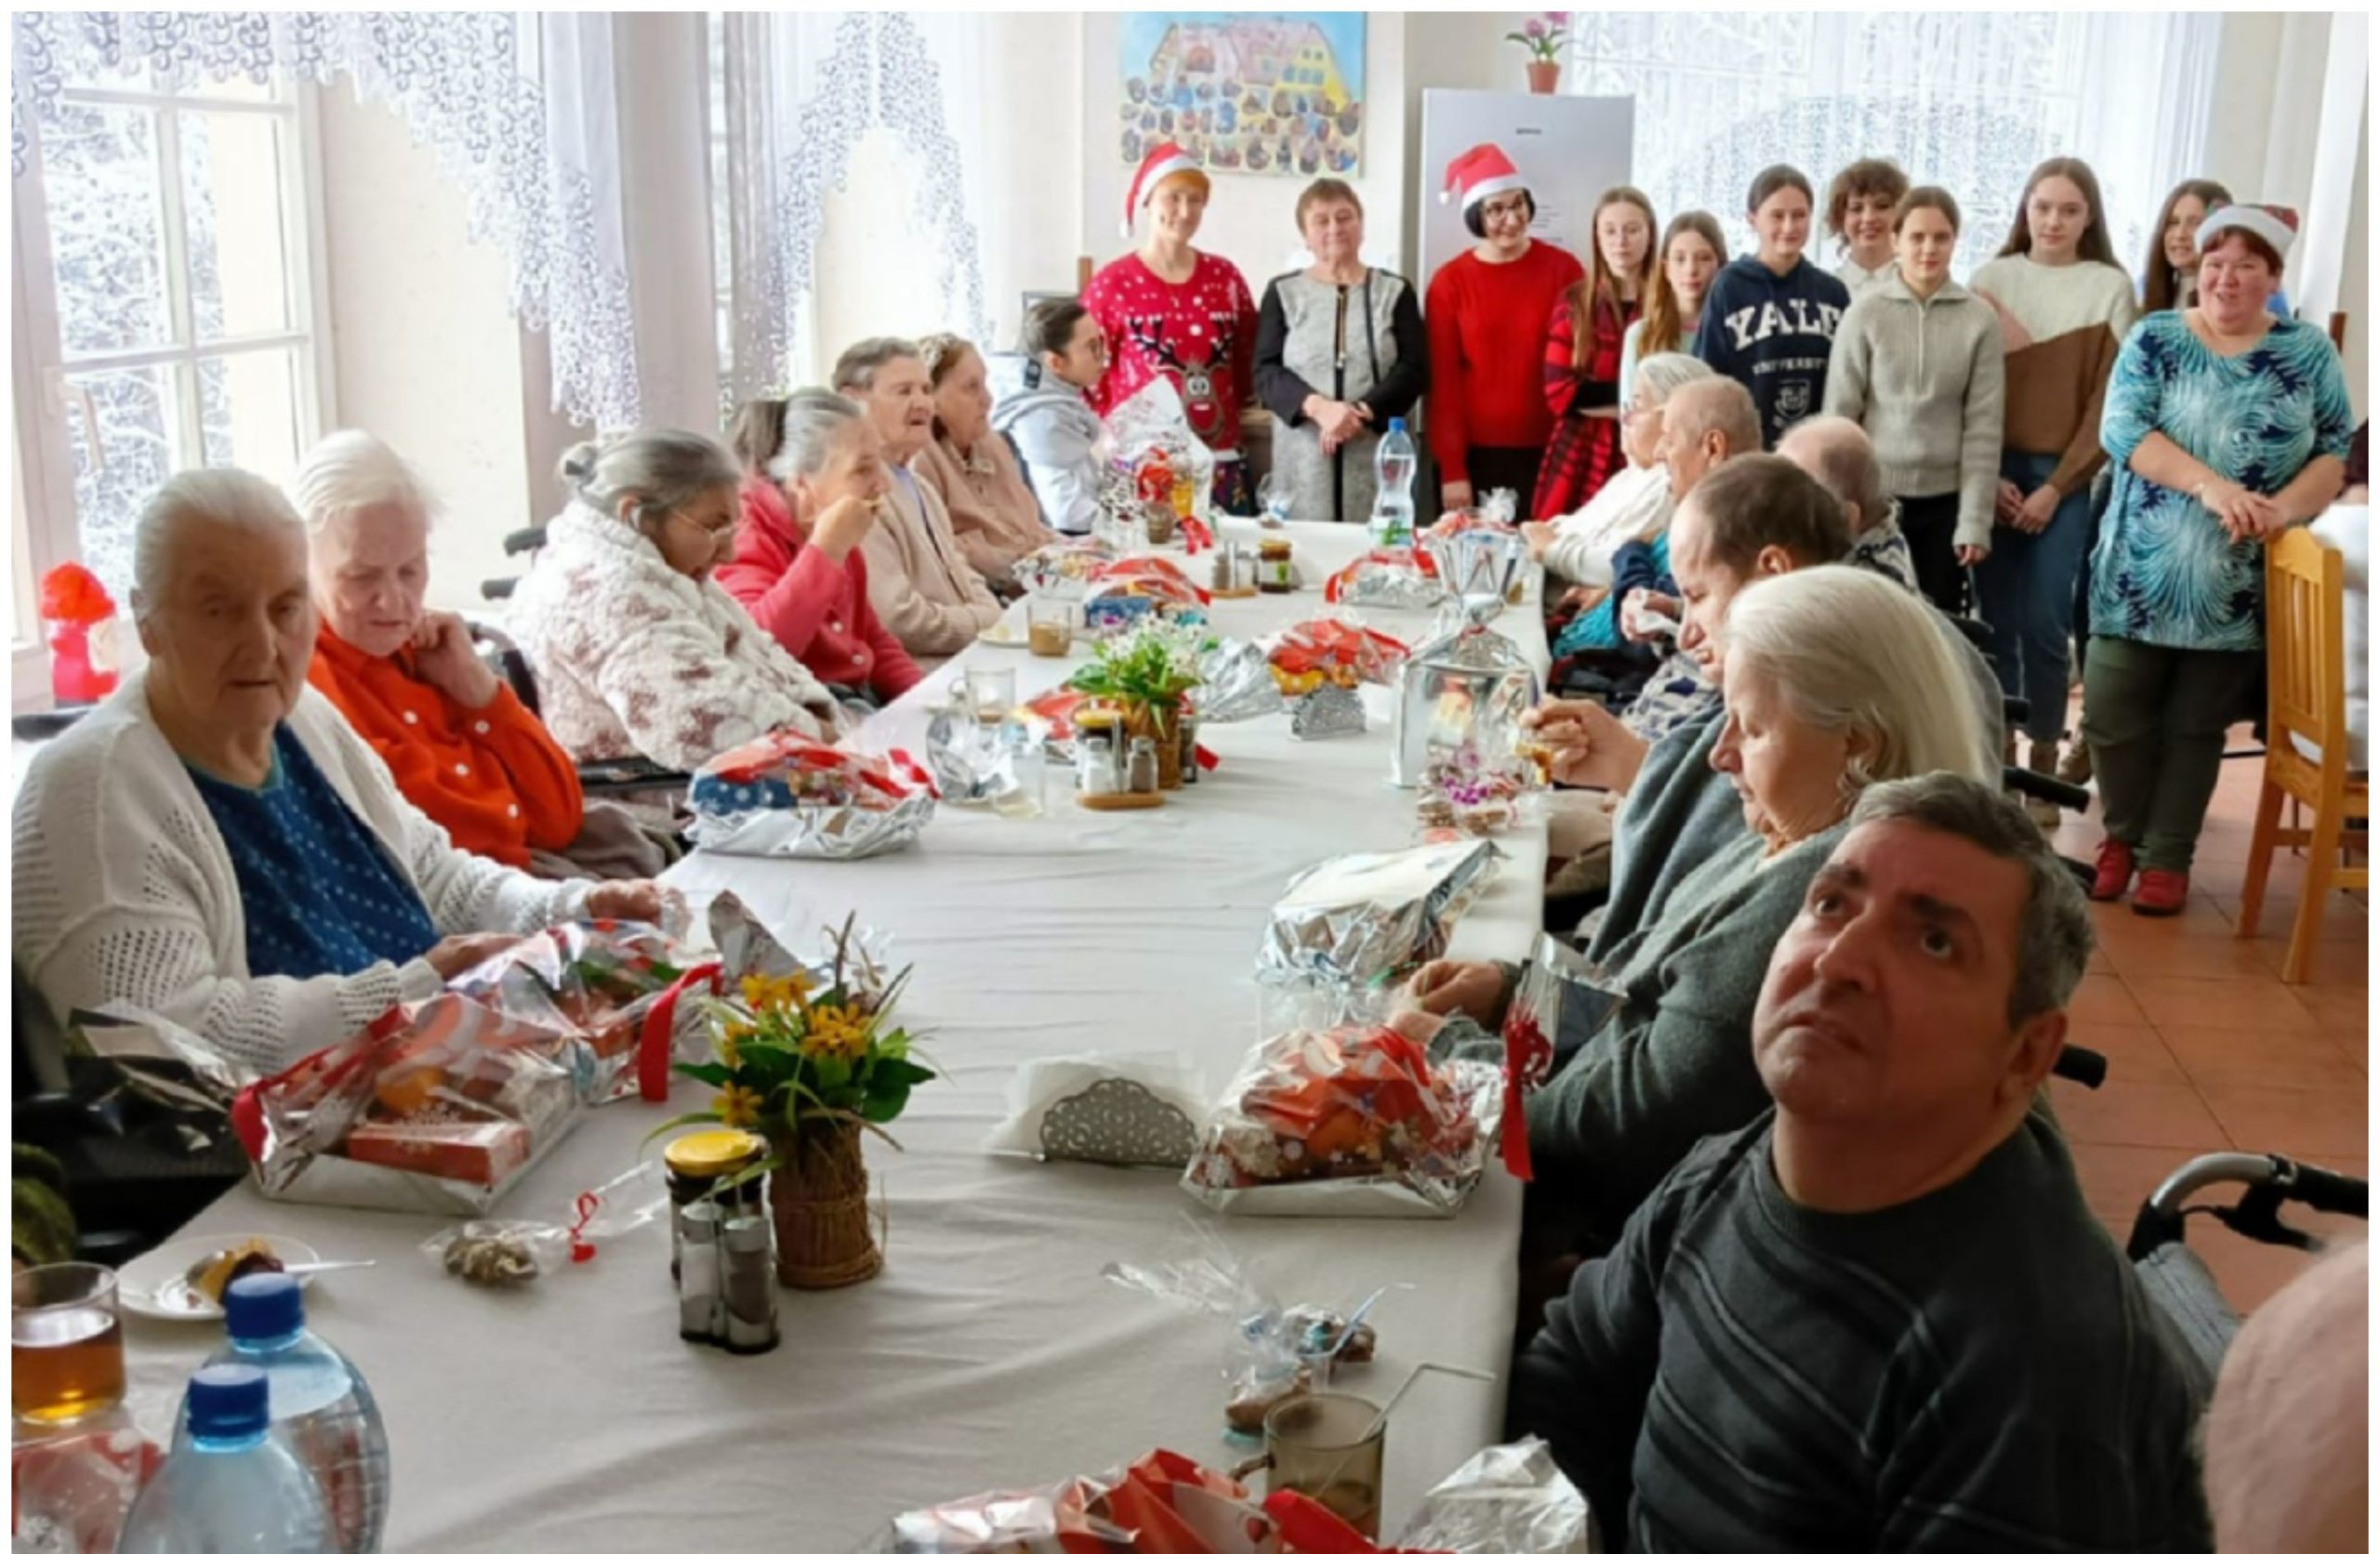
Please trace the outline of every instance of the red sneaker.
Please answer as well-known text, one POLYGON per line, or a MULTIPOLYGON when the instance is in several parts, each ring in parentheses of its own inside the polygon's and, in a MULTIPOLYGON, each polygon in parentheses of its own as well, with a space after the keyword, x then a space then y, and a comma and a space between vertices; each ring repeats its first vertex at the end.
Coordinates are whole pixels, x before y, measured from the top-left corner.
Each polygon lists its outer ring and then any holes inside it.
POLYGON ((2135 870, 2135 854, 2132 847, 2110 838, 2102 842, 2097 856, 2096 876, 2087 892, 2090 899, 2096 902, 2111 902, 2122 898, 2131 885, 2135 870))
POLYGON ((2132 908, 2136 915, 2151 916, 2168 916, 2177 915, 2186 908, 2188 890, 2188 873, 2150 868, 2141 871, 2138 887, 2132 901, 2132 908))

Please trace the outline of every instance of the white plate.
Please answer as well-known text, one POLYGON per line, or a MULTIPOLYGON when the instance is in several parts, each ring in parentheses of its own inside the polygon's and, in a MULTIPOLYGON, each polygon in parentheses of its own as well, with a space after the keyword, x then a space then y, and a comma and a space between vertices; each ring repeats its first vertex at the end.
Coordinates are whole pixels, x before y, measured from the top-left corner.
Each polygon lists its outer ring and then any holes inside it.
POLYGON ((1008 649, 1023 649, 1029 646, 1030 637, 1010 634, 1007 621, 1003 621, 979 632, 975 640, 985 645, 1008 649))
MULTIPOLYGON (((253 1240, 264 1242, 284 1264, 306 1264, 324 1260, 310 1245, 288 1236, 230 1233, 185 1239, 151 1251, 125 1265, 117 1273, 121 1305, 136 1313, 165 1321, 209 1322, 220 1320, 223 1309, 196 1291, 188 1282, 189 1269, 202 1258, 253 1240)), ((311 1284, 311 1275, 299 1275, 300 1285, 311 1284)))

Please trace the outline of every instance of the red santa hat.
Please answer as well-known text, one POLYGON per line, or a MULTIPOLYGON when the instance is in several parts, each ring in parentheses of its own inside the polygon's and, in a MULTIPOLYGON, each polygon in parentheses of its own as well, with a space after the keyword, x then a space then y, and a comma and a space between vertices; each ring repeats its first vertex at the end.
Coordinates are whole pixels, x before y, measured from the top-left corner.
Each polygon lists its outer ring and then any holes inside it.
POLYGON ((2204 217, 2194 240, 2202 254, 2228 229, 2237 229, 2254 233, 2285 259, 2296 237, 2300 219, 2294 208, 2266 204, 2234 204, 2218 208, 2204 217))
POLYGON ((1179 173, 1196 173, 1204 178, 1203 164, 1169 139, 1154 146, 1143 159, 1129 187, 1122 226, 1122 235, 1130 238, 1134 215, 1145 206, 1163 179, 1179 173))
POLYGON ((1503 192, 1527 189, 1525 180, 1508 156, 1494 143, 1483 143, 1461 154, 1448 164, 1440 201, 1446 203, 1460 190, 1461 208, 1467 212, 1475 204, 1503 192))

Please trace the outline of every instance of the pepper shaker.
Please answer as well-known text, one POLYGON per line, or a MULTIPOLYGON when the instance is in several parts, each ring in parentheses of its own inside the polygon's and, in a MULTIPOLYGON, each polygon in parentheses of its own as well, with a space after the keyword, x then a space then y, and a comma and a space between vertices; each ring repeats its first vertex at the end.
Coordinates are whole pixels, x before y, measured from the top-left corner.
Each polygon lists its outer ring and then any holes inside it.
POLYGON ((754 1214, 729 1219, 724 1228, 724 1346, 730 1353, 744 1355, 764 1353, 777 1346, 779 1336, 774 1291, 771 1223, 766 1218, 754 1214))

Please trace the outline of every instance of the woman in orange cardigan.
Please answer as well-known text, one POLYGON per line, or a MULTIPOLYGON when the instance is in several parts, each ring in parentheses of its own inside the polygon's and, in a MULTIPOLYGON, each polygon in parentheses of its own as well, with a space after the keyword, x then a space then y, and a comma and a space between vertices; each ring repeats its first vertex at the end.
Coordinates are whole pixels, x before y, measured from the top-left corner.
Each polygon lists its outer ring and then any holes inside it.
POLYGON ((575 763, 519 697, 476 654, 467 624, 455 613, 424 610, 431 499, 407 465, 377 438, 353 430, 335 433, 312 449, 292 480, 291 495, 310 531, 311 583, 320 622, 309 678, 387 763, 402 794, 446 830, 456 848, 549 876, 647 877, 670 862, 670 851, 641 823, 614 807, 586 805, 575 763))

